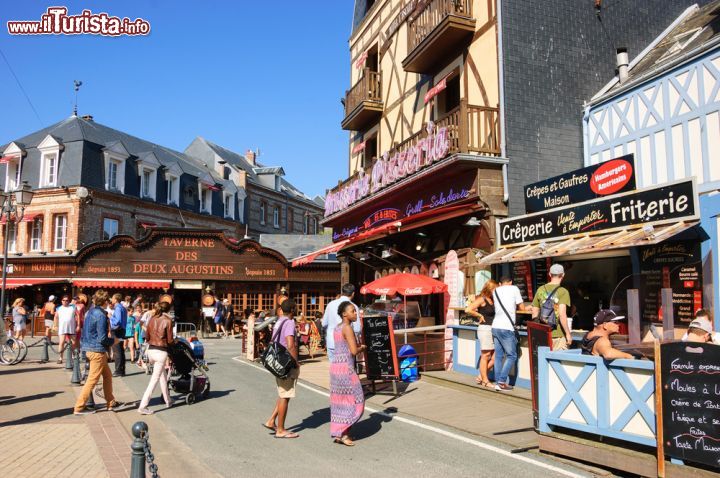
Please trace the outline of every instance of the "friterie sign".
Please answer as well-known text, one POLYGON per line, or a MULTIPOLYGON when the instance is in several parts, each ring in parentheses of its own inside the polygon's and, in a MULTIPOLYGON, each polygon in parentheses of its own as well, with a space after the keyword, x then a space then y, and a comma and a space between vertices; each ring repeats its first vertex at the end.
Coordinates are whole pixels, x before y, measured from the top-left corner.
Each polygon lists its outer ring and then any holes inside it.
POLYGON ((442 159, 448 154, 450 148, 447 127, 436 128, 433 122, 429 122, 426 129, 428 135, 404 148, 394 151, 392 155, 388 152, 375 162, 368 172, 360 171, 356 178, 348 182, 336 191, 328 193, 325 203, 325 217, 329 216, 350 206, 356 202, 442 159))

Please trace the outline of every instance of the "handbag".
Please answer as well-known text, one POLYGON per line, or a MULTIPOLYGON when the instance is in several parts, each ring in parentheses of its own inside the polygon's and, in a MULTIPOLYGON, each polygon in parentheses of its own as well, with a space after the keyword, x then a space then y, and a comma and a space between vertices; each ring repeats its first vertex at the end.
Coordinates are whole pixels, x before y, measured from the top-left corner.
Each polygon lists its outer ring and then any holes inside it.
POLYGON ((292 369, 296 367, 295 360, 284 346, 280 344, 278 335, 282 328, 284 322, 277 325, 270 343, 261 356, 261 361, 264 367, 274 375, 279 378, 286 378, 292 369))
POLYGON ((500 299, 495 290, 494 292, 494 296, 496 300, 500 305, 502 309, 508 318, 512 325, 515 333, 515 337, 519 340, 520 336, 519 331, 519 327, 516 323, 511 317, 511 316, 500 299))

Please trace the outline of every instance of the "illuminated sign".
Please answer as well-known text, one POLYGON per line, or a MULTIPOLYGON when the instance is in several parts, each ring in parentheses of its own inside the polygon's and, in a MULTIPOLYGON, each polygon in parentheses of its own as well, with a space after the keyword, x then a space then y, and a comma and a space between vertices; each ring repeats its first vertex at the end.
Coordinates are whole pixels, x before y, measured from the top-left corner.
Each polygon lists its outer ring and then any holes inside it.
POLYGON ((325 203, 325 217, 329 216, 336 212, 343 210, 360 200, 399 180, 412 175, 424 168, 442 159, 448 154, 450 148, 447 127, 435 128, 434 122, 428 122, 426 130, 428 135, 401 149, 394 151, 392 155, 388 152, 384 153, 381 159, 376 160, 368 174, 364 171, 360 171, 357 177, 334 192, 328 193, 325 203))

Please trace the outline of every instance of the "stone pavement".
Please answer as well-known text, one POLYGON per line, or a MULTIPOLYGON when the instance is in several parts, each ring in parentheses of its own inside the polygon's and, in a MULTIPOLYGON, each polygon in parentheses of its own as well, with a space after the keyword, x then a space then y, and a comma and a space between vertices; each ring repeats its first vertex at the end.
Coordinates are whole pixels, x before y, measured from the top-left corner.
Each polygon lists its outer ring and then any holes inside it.
MULTIPOLYGON (((131 425, 140 419, 148 424, 155 460, 163 476, 217 476, 212 472, 154 416, 141 416, 133 409, 117 413, 103 411, 82 417, 73 416, 72 409, 77 395, 82 387, 70 385, 70 372, 55 364, 41 364, 33 360, 40 351, 31 349, 28 359, 20 365, 0 367, 0 428, 3 434, 3 445, 0 454, 0 466, 3 476, 21 477, 96 477, 125 478, 129 477, 132 438, 130 432, 131 425)), ((118 379, 113 380, 115 398, 124 401, 134 401, 138 398, 118 379)), ((137 374, 141 371, 129 365, 128 372, 137 374)), ((104 400, 96 398, 96 403, 104 405, 104 400)))

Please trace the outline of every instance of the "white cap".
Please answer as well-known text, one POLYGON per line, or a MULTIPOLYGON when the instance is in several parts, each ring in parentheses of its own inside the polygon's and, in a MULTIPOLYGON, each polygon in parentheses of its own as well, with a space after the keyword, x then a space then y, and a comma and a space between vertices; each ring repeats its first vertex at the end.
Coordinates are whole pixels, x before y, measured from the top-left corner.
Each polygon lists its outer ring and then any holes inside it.
POLYGON ((48 301, 52 302, 53 301, 56 299, 56 296, 52 295, 50 295, 48 299, 48 301))
POLYGON ((549 272, 552 275, 558 276, 559 275, 563 275, 564 273, 564 267, 560 264, 556 264, 551 265, 549 272))

